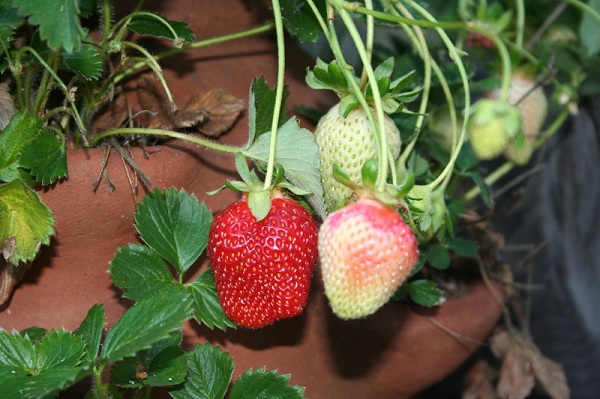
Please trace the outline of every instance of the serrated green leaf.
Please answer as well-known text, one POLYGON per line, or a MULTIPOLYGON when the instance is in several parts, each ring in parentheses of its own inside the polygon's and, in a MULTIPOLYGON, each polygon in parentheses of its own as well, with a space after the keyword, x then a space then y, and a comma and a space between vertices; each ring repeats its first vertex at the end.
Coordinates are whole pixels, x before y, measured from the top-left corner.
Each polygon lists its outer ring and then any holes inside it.
MULTIPOLYGON (((322 31, 319 23, 312 10, 306 1, 302 0, 281 0, 281 10, 283 22, 287 30, 301 42, 313 42, 317 40, 322 31)), ((314 3, 318 9, 319 13, 323 19, 326 19, 326 5, 324 0, 316 0, 314 3)))
POLYGON ((61 178, 66 177, 68 173, 67 163, 66 150, 61 141, 47 130, 42 130, 28 146, 23 149, 20 158, 20 166, 26 169, 28 169, 37 182, 44 184, 50 184, 61 178))
POLYGON ((194 317, 198 322, 203 324, 211 329, 215 327, 221 330, 229 328, 235 328, 236 324, 227 317, 222 308, 217 295, 214 277, 211 270, 207 269, 188 286, 188 290, 193 299, 192 306, 192 312, 194 317))
POLYGON ((478 252, 478 245, 472 240, 459 237, 450 237, 447 242, 448 247, 456 253, 461 256, 468 257, 476 257, 478 252))
POLYGON ((0 331, 0 365, 3 370, 8 370, 10 374, 16 374, 11 371, 19 371, 27 373, 35 369, 36 360, 35 352, 33 344, 28 336, 24 336, 16 332, 10 333, 6 331, 0 331))
POLYGON ((70 332, 62 330, 50 330, 35 347, 36 357, 36 372, 40 372, 56 368, 73 368, 79 365, 84 353, 85 347, 85 343, 81 337, 70 332))
POLYGON ((78 4, 80 12, 81 17, 87 17, 91 15, 97 9, 98 5, 98 0, 78 0, 78 4))
POLYGON ((12 6, 12 0, 0 0, 0 39, 7 40, 11 38, 16 28, 21 25, 25 21, 18 14, 17 9, 12 6))
MULTIPOLYGON (((248 114, 249 124, 249 138, 247 146, 251 146, 256 138, 261 135, 270 131, 271 129, 274 112, 276 93, 275 89, 271 90, 268 86, 264 77, 254 79, 251 85, 250 93, 248 114)), ((285 106, 282 106, 279 117, 280 125, 287 120, 287 112, 285 106)), ((287 86, 285 86, 283 92, 282 105, 285 103, 289 93, 287 86)))
MULTIPOLYGON (((318 146, 312 133, 306 129, 300 127, 297 119, 293 116, 280 128, 277 136, 275 161, 285 169, 285 177, 296 186, 311 193, 307 198, 317 213, 322 213, 315 207, 322 203, 323 193, 319 168, 320 162, 318 155, 318 146)), ((267 162, 269 157, 270 135, 265 135, 259 137, 251 147, 243 153, 248 157, 261 162, 267 162)))
POLYGON ((437 269, 446 269, 450 266, 451 260, 450 255, 447 249, 441 245, 437 244, 434 244, 427 247, 426 252, 428 262, 429 261, 430 265, 437 269))
POLYGON ((21 375, 5 378, 0 378, 0 397, 5 398, 21 398, 26 399, 53 398, 60 390, 65 388, 70 385, 78 379, 80 371, 78 367, 62 367, 47 370, 33 376, 27 376, 21 375))
POLYGON ((157 295, 140 301, 127 310, 125 314, 121 317, 107 334, 101 355, 102 359, 106 361, 115 361, 127 357, 132 356, 137 352, 147 348, 157 341, 168 336, 172 332, 181 328, 183 322, 190 317, 189 306, 190 302, 189 296, 182 288, 182 292, 171 291, 166 295, 157 295))
POLYGON ((277 375, 275 371, 266 371, 262 368, 255 371, 248 370, 236 380, 231 390, 229 398, 234 399, 276 398, 281 399, 299 399, 304 398, 303 393, 305 388, 298 386, 288 385, 290 375, 277 375))
POLYGON ((113 283, 124 291, 123 297, 138 301, 166 291, 177 285, 168 266, 159 254, 146 246, 137 244, 130 244, 126 247, 120 247, 117 252, 114 258, 109 262, 111 266, 108 272, 111 274, 113 283))
POLYGON ((196 344, 193 351, 187 353, 187 364, 188 372, 184 383, 168 391, 174 399, 221 399, 225 397, 230 382, 233 374, 234 364, 234 360, 230 357, 228 353, 223 353, 220 347, 214 347, 208 343, 202 345, 196 344))
POLYGON ((11 119, 8 125, 0 133, 0 181, 9 182, 19 178, 23 178, 24 173, 20 169, 20 162, 21 152, 42 132, 42 121, 38 118, 30 114, 22 113, 17 113, 11 119))
POLYGON ((175 41, 177 45, 187 42, 191 42, 195 41, 195 37, 194 32, 190 29, 188 24, 184 22, 169 20, 157 14, 146 12, 141 13, 136 13, 131 16, 131 20, 128 26, 130 30, 139 34, 143 35, 166 38, 175 41))
POLYGON ((153 385, 157 386, 168 385, 175 385, 181 383, 185 379, 186 371, 186 364, 185 353, 179 348, 183 337, 181 331, 176 331, 166 338, 158 341, 152 345, 149 349, 138 352, 135 357, 126 358, 121 361, 115 363, 111 368, 111 382, 116 385, 129 388, 141 387, 145 385, 153 385), (164 367, 171 364, 177 367, 170 372, 164 367), (182 357, 173 364, 170 358, 171 356, 182 357), (165 384, 155 384, 154 382, 159 383, 166 374, 165 384), (152 372, 160 374, 153 377, 152 372), (172 349, 177 349, 176 353, 173 353, 172 349), (162 351, 166 351, 165 353, 161 355, 162 351), (154 365, 155 359, 158 359, 154 365))
POLYGON ((185 380, 187 369, 187 359, 183 350, 175 346, 169 346, 157 353, 148 363, 142 363, 139 357, 125 359, 113 365, 111 369, 111 382, 116 385, 124 387, 131 388, 146 386, 171 386, 179 384, 185 380))
POLYGON ((0 243, 8 239, 14 239, 16 247, 7 260, 14 264, 31 260, 36 256, 41 244, 45 245, 49 244, 50 238, 54 233, 55 220, 51 211, 41 200, 38 194, 18 179, 0 186, 0 243))
POLYGON ((136 224, 136 228, 144 242, 173 265, 180 273, 184 273, 195 262, 206 247, 208 240, 208 233, 212 220, 212 213, 207 210, 205 203, 199 203, 195 195, 189 195, 183 189, 178 191, 173 188, 164 190, 157 189, 146 195, 138 206, 134 217, 136 224))
POLYGON ((103 70, 101 57, 96 47, 89 44, 83 44, 81 47, 70 52, 63 52, 61 59, 61 67, 76 74, 88 81, 93 81, 98 79, 101 75, 103 70))
POLYGON ((148 371, 148 378, 143 382, 147 385, 152 386, 172 386, 184 382, 187 372, 187 359, 184 351, 177 347, 172 346, 165 349, 156 355, 150 364, 148 371))
POLYGON ((438 305, 443 299, 443 295, 436 283, 430 280, 421 279, 413 281, 408 284, 408 294, 412 301, 421 306, 430 307, 438 305))
POLYGON ((99 304, 96 304, 91 307, 86 316, 86 317, 75 331, 74 333, 82 338, 86 347, 85 360, 88 364, 93 362, 94 359, 98 356, 101 342, 104 325, 106 321, 105 316, 105 309, 103 305, 99 304))
POLYGON ((20 15, 29 17, 29 24, 40 26, 40 37, 47 42, 49 47, 54 50, 62 49, 69 52, 80 47, 83 33, 78 16, 79 12, 77 0, 14 0, 13 5, 17 7, 20 15))

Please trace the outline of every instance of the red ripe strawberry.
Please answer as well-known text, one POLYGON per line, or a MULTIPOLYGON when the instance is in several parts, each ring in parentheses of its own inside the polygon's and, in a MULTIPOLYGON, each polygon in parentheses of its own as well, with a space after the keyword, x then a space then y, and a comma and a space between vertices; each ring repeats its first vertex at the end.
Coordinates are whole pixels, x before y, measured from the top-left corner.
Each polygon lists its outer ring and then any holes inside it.
POLYGON ((374 313, 389 300, 396 290, 409 275, 418 260, 418 246, 412 231, 396 212, 374 199, 360 198, 357 202, 335 211, 326 218, 319 232, 319 253, 326 296, 335 314, 344 319, 360 318, 374 313))
POLYGON ((220 302, 227 316, 239 325, 249 328, 260 328, 283 318, 292 317, 301 314, 307 302, 311 278, 317 256, 317 225, 307 210, 293 201, 278 194, 273 197, 270 210, 266 217, 259 221, 251 213, 246 195, 214 217, 209 234, 208 249, 220 302))

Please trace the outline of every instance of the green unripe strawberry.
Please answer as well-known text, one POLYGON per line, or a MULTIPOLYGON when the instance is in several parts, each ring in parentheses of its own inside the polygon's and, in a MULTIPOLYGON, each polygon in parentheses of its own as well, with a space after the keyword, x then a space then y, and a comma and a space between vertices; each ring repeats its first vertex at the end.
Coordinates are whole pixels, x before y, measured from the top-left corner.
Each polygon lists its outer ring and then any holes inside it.
MULTIPOLYGON (((349 188, 333 178, 333 165, 336 164, 344 170, 352 181, 361 183, 361 169, 367 160, 378 157, 378 153, 375 136, 364 110, 360 108, 352 110, 345 118, 341 115, 338 103, 328 111, 320 120, 315 131, 315 138, 319 147, 320 167, 321 177, 325 195, 325 205, 330 212, 338 208, 354 192, 349 188)), ((386 116, 385 121, 387 144, 394 158, 398 157, 400 150, 400 133, 392 119, 386 116)))
POLYGON ((522 118, 518 109, 506 101, 484 98, 477 101, 472 108, 469 121, 469 136, 471 145, 475 153, 479 159, 486 160, 491 159, 501 154, 513 139, 522 134, 522 118))
MULTIPOLYGON (((525 73, 516 71, 511 79, 510 87, 508 95, 508 101, 516 106, 521 114, 523 121, 523 128, 524 140, 518 140, 509 144, 504 152, 505 157, 515 163, 521 165, 528 162, 534 150, 534 145, 535 139, 539 134, 547 116, 548 108, 548 100, 541 86, 536 86, 536 80, 525 73)), ((496 90, 488 94, 488 97, 496 99, 499 95, 499 91, 496 90)))
POLYGON ((319 231, 318 244, 320 261, 325 292, 334 313, 344 319, 353 319, 367 316, 375 312, 388 301, 397 289, 409 275, 418 260, 418 246, 413 232, 395 211, 376 200, 367 198, 359 198, 359 200, 332 213, 326 218, 319 231))

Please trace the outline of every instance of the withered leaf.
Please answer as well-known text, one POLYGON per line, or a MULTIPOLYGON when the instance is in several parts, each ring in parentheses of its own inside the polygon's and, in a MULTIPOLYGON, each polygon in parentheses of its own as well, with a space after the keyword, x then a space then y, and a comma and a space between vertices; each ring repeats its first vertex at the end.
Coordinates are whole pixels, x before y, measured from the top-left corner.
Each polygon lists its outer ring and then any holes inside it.
POLYGON ((137 95, 140 106, 143 112, 140 116, 141 122, 143 126, 149 128, 171 130, 175 127, 174 120, 174 113, 163 89, 154 74, 149 73, 141 76, 138 81, 137 95))
POLYGON ((94 135, 104 131, 121 127, 125 122, 129 115, 129 109, 126 97, 121 91, 115 95, 113 101, 105 103, 96 114, 91 122, 90 129, 91 134, 94 135))
POLYGON ((526 355, 530 362, 531 366, 536 378, 540 385, 552 399, 566 399, 570 397, 570 392, 562 365, 542 355, 538 348, 532 341, 527 339, 523 342, 526 349, 526 355))
POLYGON ((500 373, 500 377, 497 389, 498 396, 502 398, 521 399, 525 399, 531 392, 535 384, 535 376, 529 359, 524 349, 523 342, 520 334, 513 334, 504 357, 500 373))
MULTIPOLYGON (((182 117, 190 111, 204 109, 208 114, 208 118, 199 125, 199 131, 207 136, 216 137, 230 130, 245 108, 245 104, 243 100, 236 97, 222 88, 218 88, 193 95, 188 102, 185 108, 185 112, 181 113, 182 117)), ((178 116, 178 123, 185 122, 185 120, 180 121, 178 116)))
POLYGON ((507 330, 504 328, 500 327, 496 328, 490 337, 489 342, 491 351, 496 357, 501 358, 505 356, 509 346, 511 337, 507 330))
POLYGON ((491 366, 487 361, 479 359, 469 369, 466 375, 464 383, 464 389, 462 395, 462 399, 496 399, 497 397, 494 382, 497 376, 497 372, 491 366))

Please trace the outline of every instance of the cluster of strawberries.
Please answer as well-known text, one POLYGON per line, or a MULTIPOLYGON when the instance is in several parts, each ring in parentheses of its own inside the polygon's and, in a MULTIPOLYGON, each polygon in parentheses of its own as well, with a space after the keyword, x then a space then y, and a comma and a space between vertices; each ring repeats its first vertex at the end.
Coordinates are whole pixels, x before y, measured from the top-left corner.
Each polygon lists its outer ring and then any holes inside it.
MULTIPOLYGON (((227 316, 238 324, 248 328, 260 328, 277 320, 300 315, 306 306, 314 267, 318 257, 326 295, 335 314, 344 319, 360 318, 372 314, 387 302, 409 275, 418 258, 418 246, 414 234, 397 211, 374 198, 362 196, 346 205, 336 209, 353 192, 332 178, 332 164, 338 165, 353 179, 360 182, 360 168, 370 158, 375 156, 376 140, 364 112, 356 109, 345 118, 339 115, 337 105, 319 122, 315 134, 321 160, 321 172, 326 204, 330 212, 319 228, 309 210, 275 190, 269 212, 262 220, 256 220, 248 204, 248 193, 215 217, 210 231, 208 247, 220 302, 227 316)), ((399 133, 393 122, 388 120, 386 126, 389 146, 394 156, 398 155, 400 146, 399 133)))

